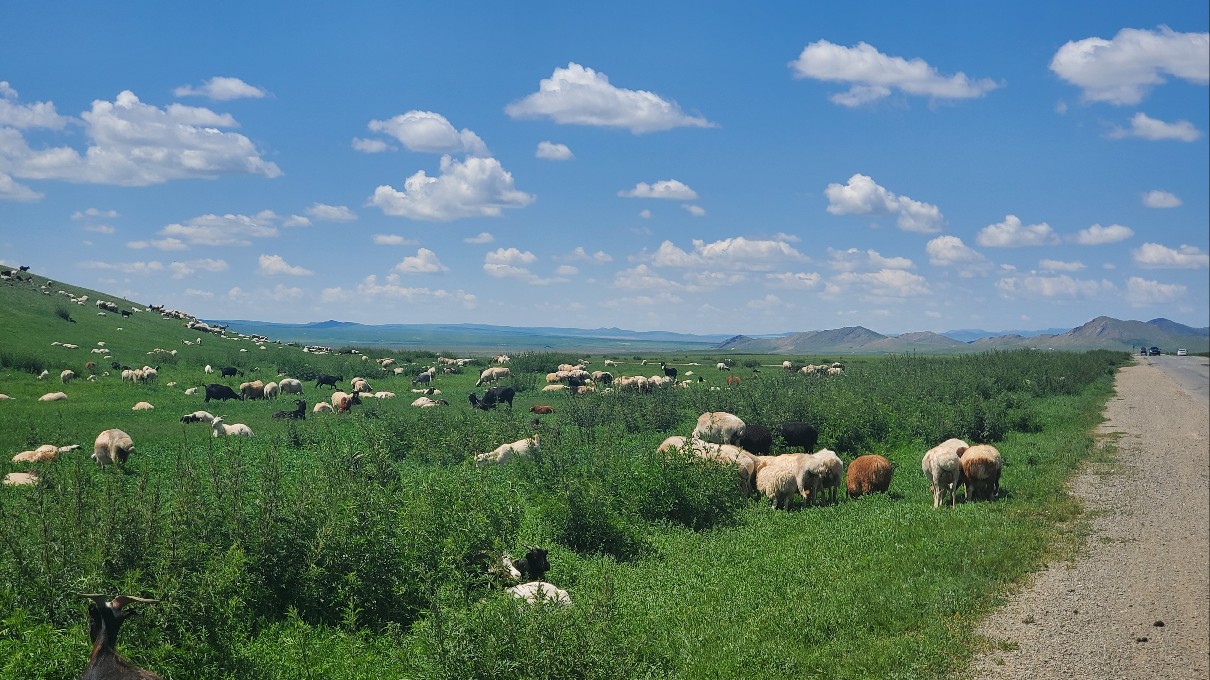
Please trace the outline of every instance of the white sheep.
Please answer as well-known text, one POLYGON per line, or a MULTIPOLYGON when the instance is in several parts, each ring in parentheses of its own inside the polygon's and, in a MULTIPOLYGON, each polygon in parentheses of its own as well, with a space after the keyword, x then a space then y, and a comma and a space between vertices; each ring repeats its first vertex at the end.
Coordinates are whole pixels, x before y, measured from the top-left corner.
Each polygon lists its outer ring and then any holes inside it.
POLYGON ((61 381, 65 384, 69 384, 76 376, 75 372, 69 369, 67 369, 61 372, 60 377, 61 381))
POLYGON ((825 448, 813 454, 808 454, 806 464, 811 490, 810 500, 822 499, 822 493, 827 492, 830 501, 835 502, 838 490, 843 479, 844 464, 835 452, 825 448))
POLYGON ((200 410, 185 415, 180 418, 180 423, 186 423, 203 422, 210 425, 216 417, 212 414, 204 410, 200 410))
POLYGON ((326 412, 330 413, 334 412, 334 407, 330 404, 326 402, 319 402, 314 405, 313 409, 313 413, 317 413, 326 412))
POLYGON ((377 399, 388 399, 395 398, 396 394, 394 392, 386 391, 380 391, 373 393, 373 397, 377 399))
POLYGON ((543 581, 532 581, 507 588, 507 592, 530 603, 549 602, 565 607, 570 606, 571 602, 568 592, 550 583, 543 581))
POLYGON ((12 457, 12 462, 41 462, 55 460, 58 455, 72 451, 81 447, 78 444, 59 447, 48 444, 44 444, 33 450, 20 452, 12 457))
POLYGON ((729 371, 730 367, 726 363, 722 362, 718 362, 716 365, 717 370, 724 371, 729 371))
POLYGON ((493 382, 511 377, 511 372, 509 368, 500 366, 490 367, 482 371, 478 380, 474 385, 477 387, 486 382, 493 382))
POLYGON ((253 432, 250 427, 245 424, 239 423, 228 425, 223 422, 222 417, 215 417, 211 423, 213 437, 232 436, 245 436, 250 437, 254 436, 253 432))
POLYGON ((476 465, 502 464, 507 462, 514 457, 528 457, 539 449, 538 436, 535 435, 529 438, 502 445, 490 452, 476 454, 476 465))
POLYGON ((290 378, 283 378, 279 384, 280 393, 283 395, 288 394, 303 394, 303 385, 298 379, 290 378))
POLYGON ((62 392, 53 392, 42 395, 38 400, 42 402, 60 401, 67 400, 68 396, 62 392))
POLYGON ((788 509, 795 494, 801 496, 804 500, 808 498, 813 487, 807 470, 808 454, 802 453, 790 453, 776 456, 756 456, 756 474, 755 487, 757 491, 769 499, 774 509, 788 509))
POLYGON ((136 403, 132 408, 132 410, 137 411, 145 411, 154 410, 154 406, 148 402, 143 401, 136 403))
POLYGON ((708 412, 700 415, 692 434, 694 438, 719 444, 736 444, 745 431, 746 425, 738 416, 724 412, 708 412))
POLYGON ((956 492, 962 478, 961 456, 970 445, 959 439, 949 439, 927 451, 922 460, 921 468, 929 483, 934 500, 934 508, 940 507, 944 493, 951 493, 951 507, 956 506, 956 492))
POLYGON ((270 381, 264 385, 264 399, 275 399, 278 397, 280 390, 280 386, 278 383, 270 381))
POLYGON ((45 380, 49 377, 50 373, 49 370, 44 370, 38 375, 38 380, 45 380))
POLYGON ((134 447, 131 437, 122 430, 114 428, 101 432, 94 441, 94 453, 90 456, 101 468, 111 463, 125 464, 134 447))
POLYGON ((184 390, 184 394, 188 396, 194 396, 198 391, 199 387, 191 387, 184 390))
POLYGON ((12 486, 35 485, 39 480, 39 473, 35 470, 28 472, 11 472, 6 475, 3 480, 3 484, 12 486))
POLYGON ((204 369, 204 373, 210 374, 214 373, 214 371, 213 367, 209 364, 207 364, 204 369))

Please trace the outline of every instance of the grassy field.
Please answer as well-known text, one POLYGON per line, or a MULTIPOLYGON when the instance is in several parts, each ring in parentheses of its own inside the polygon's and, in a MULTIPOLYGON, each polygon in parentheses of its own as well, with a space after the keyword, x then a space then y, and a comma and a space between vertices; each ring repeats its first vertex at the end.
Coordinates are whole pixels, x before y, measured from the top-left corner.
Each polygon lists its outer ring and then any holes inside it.
MULTIPOLYGON (((819 363, 835 357, 728 356, 708 352, 657 356, 615 355, 614 375, 658 374, 661 359, 704 381, 648 394, 596 393, 576 397, 540 392, 547 371, 584 357, 554 351, 513 356, 515 406, 488 412, 472 411, 466 397, 486 360, 434 382, 451 406, 413 410, 409 378, 444 350, 368 351, 398 359, 408 370, 397 377, 357 354, 311 355, 294 347, 197 333, 151 313, 97 316, 97 297, 140 308, 144 305, 54 284, 89 299, 82 307, 34 283, 0 283, 0 392, 14 397, 0 403, 0 475, 31 468, 8 458, 44 443, 84 446, 40 467, 43 484, 0 490, 0 678, 76 678, 86 663, 89 647, 81 592, 121 592, 161 599, 124 627, 119 647, 127 657, 167 678, 751 678, 755 677, 942 678, 961 672, 975 647, 974 623, 1031 570, 1060 549, 1079 508, 1062 487, 1081 461, 1098 453, 1091 434, 1125 355, 1119 353, 1003 352, 957 357, 848 358, 841 377, 804 376, 780 370, 782 359, 819 363), (805 419, 846 462, 863 453, 883 453, 898 465, 889 494, 779 512, 739 494, 731 470, 654 451, 665 436, 689 433, 699 412, 722 409, 759 424, 805 419), (314 389, 314 374, 360 375, 400 396, 295 423, 270 417, 293 406, 287 400, 204 403, 183 389, 223 380, 202 372, 205 365, 240 367, 246 379, 304 378, 308 403, 327 398, 329 388, 314 389), (949 436, 996 444, 1005 458, 1002 499, 935 511, 918 462, 926 449, 949 436), (482 572, 480 553, 523 553, 526 545, 547 546, 553 567, 546 579, 571 592, 571 608, 521 606, 482 572), (540 402, 556 409, 538 425, 542 449, 531 459, 479 470, 472 455, 533 433, 529 407, 540 402), (87 456, 96 433, 115 426, 131 434, 137 446, 126 467, 99 469, 87 456), (57 374, 67 367, 84 376, 86 361, 160 366, 156 383, 136 386, 112 374, 62 385, 57 374), (253 428, 256 437, 214 439, 205 425, 181 425, 180 415, 202 408, 253 428), (38 395, 62 390, 69 401, 39 404, 38 395), (137 401, 151 402, 155 411, 131 412, 137 401), (734 362, 730 373, 713 368, 723 358, 734 362), (91 354, 101 341, 109 355, 91 354)), ((604 369, 600 354, 588 368, 604 369)))

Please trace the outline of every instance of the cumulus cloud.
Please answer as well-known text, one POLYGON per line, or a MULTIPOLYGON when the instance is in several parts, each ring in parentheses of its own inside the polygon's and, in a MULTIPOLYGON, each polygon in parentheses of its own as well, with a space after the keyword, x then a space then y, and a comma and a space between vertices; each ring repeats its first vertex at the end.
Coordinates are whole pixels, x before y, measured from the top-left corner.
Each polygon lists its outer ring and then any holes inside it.
POLYGON ((1017 247, 1053 245, 1058 243, 1060 239, 1051 227, 1045 223, 1024 226, 1020 219, 1014 215, 1007 215, 1004 222, 985 226, 978 234, 976 240, 979 245, 986 247, 1017 247))
POLYGON ((637 198, 650 198, 689 201, 687 200, 697 200, 698 196, 694 190, 678 180, 663 180, 648 184, 640 181, 633 189, 619 191, 618 195, 622 197, 637 198))
POLYGON ((227 263, 221 259, 206 258, 186 261, 174 261, 166 265, 159 261, 114 262, 108 261, 89 261, 77 263, 81 268, 102 270, 130 274, 144 275, 167 272, 175 279, 182 279, 193 275, 199 272, 222 272, 228 269, 227 263))
POLYGON ((657 267, 695 268, 717 270, 770 271, 789 262, 802 262, 808 259, 785 241, 777 240, 753 240, 742 237, 734 237, 708 243, 702 240, 692 240, 692 251, 685 251, 669 241, 664 241, 654 253, 641 253, 635 259, 648 262, 657 267))
POLYGON ((921 96, 936 100, 979 98, 1000 86, 990 79, 972 80, 962 73, 946 76, 923 60, 888 56, 865 42, 849 47, 838 45, 824 39, 807 45, 797 59, 789 63, 794 77, 849 84, 849 91, 829 97, 832 102, 847 107, 855 107, 887 97, 895 91, 911 96, 921 96))
POLYGON ((1064 274, 1056 276, 1045 276, 1032 273, 1025 275, 1004 277, 997 283, 997 287, 1005 298, 1087 299, 1104 291, 1113 289, 1112 284, 1106 281, 1080 280, 1064 274))
POLYGON ((172 278, 177 279, 187 278, 193 276, 199 272, 207 272, 214 273, 228 271, 228 265, 223 259, 204 258, 202 259, 183 261, 174 261, 167 266, 171 272, 172 278))
POLYGON ((706 215, 707 211, 703 208, 697 205, 687 204, 682 207, 692 215, 696 217, 702 217, 706 215))
POLYGON ((839 271, 871 270, 884 269, 909 269, 915 266, 910 259, 901 257, 885 257, 875 250, 861 250, 854 248, 839 250, 828 248, 829 262, 830 267, 839 271))
POLYGON ((773 294, 766 294, 763 298, 759 298, 750 300, 746 303, 746 307, 753 309, 767 309, 781 307, 783 304, 780 298, 773 294))
POLYGON ((580 246, 574 249, 568 259, 575 261, 590 261, 600 263, 604 263, 612 261, 612 257, 603 251, 599 251, 589 254, 584 247, 580 246))
POLYGON ((433 112, 413 110, 386 120, 371 120, 367 127, 372 131, 388 135, 396 139, 411 151, 430 153, 462 153, 474 156, 490 156, 487 146, 480 137, 468 129, 457 130, 444 116, 433 112))
POLYGON ((138 250, 150 248, 166 251, 171 251, 184 250, 188 248, 188 244, 181 240, 176 238, 163 238, 165 239, 142 240, 129 241, 126 245, 129 248, 138 250))
POLYGON ((498 217, 504 208, 522 208, 533 202, 534 196, 515 189, 512 175, 503 169, 499 161, 493 158, 472 157, 461 163, 447 155, 442 158, 439 177, 431 177, 421 170, 405 180, 403 192, 388 185, 378 186, 369 202, 389 215, 429 221, 447 221, 471 217, 498 217))
POLYGON ((1144 206, 1152 208, 1174 208, 1182 205, 1182 201, 1175 195, 1169 192, 1160 190, 1152 190, 1143 194, 1142 202, 1144 206))
POLYGON ((579 269, 570 265, 560 265, 554 272, 556 276, 565 277, 573 276, 579 273, 579 269))
POLYGON ((202 96, 214 100, 223 101, 244 98, 262 98, 269 95, 264 89, 250 85, 239 78, 229 77, 214 77, 204 82, 200 87, 187 86, 180 86, 174 89, 174 95, 178 97, 195 96, 202 96))
POLYGON ((1210 266, 1210 254, 1204 253, 1198 247, 1187 245, 1182 245, 1177 249, 1169 248, 1160 244, 1148 242, 1144 244, 1139 248, 1132 250, 1132 258, 1137 265, 1147 268, 1161 268, 1196 269, 1210 266))
POLYGON ((1039 263, 1039 269, 1048 272, 1056 272, 1060 271, 1075 272, 1085 269, 1086 267, 1082 262, 1076 261, 1065 261, 1050 259, 1042 259, 1039 263))
POLYGON ((493 243, 495 239, 493 235, 487 232, 482 232, 474 236, 464 238, 463 241, 469 244, 477 244, 477 245, 493 243))
POLYGON ((310 218, 321 221, 346 222, 355 221, 358 217, 351 209, 346 206, 335 206, 316 202, 304 211, 310 218))
POLYGON ((536 255, 528 251, 521 251, 516 248, 511 247, 509 248, 500 248, 494 251, 487 253, 485 257, 485 263, 502 264, 531 264, 537 260, 536 255))
POLYGON ((1083 245, 1101 245, 1123 241, 1133 236, 1134 232, 1130 228, 1116 224, 1105 226, 1094 224, 1088 228, 1079 231, 1074 238, 1077 243, 1083 245))
POLYGON ((106 218, 110 219, 118 217, 119 213, 115 210, 102 210, 95 208, 89 208, 83 211, 77 211, 72 214, 71 218, 74 220, 81 220, 93 218, 106 218))
POLYGON ((134 93, 128 90, 120 93, 113 102, 95 100, 92 109, 81 114, 86 134, 92 143, 83 154, 70 147, 32 149, 16 128, 0 128, 0 162, 13 177, 126 186, 141 186, 164 183, 172 180, 201 178, 210 179, 233 174, 257 174, 273 178, 282 174, 277 165, 263 159, 251 140, 240 134, 221 130, 238 125, 229 114, 220 114, 207 109, 174 104, 161 108, 142 103, 134 93))
POLYGON ((52 102, 37 102, 30 104, 18 104, 19 94, 7 81, 0 81, 0 127, 8 127, 20 129, 42 128, 60 130, 65 127, 69 119, 58 114, 52 102))
POLYGON ((921 276, 902 269, 883 269, 875 272, 858 272, 846 271, 831 279, 832 294, 841 294, 850 289, 856 289, 863 298, 869 300, 899 299, 931 295, 927 280, 921 276))
POLYGON ((105 234, 107 235, 114 234, 116 231, 114 227, 107 225, 88 225, 83 227, 83 230, 91 232, 105 234))
MULTIPOLYGON (((396 273, 385 277, 381 283, 376 275, 369 275, 356 286, 356 297, 360 299, 401 300, 411 303, 435 302, 444 303, 458 303, 467 309, 474 309, 478 297, 460 290, 452 291, 422 287, 410 287, 401 285, 401 278, 396 273)), ((335 302, 349 299, 349 294, 340 287, 324 289, 322 299, 335 302)))
POLYGON ((384 140, 354 137, 351 142, 352 148, 357 151, 370 154, 375 153, 383 153, 392 149, 384 140))
POLYGON ((1083 100, 1105 102, 1117 105, 1130 105, 1139 103, 1151 88, 1166 82, 1165 75, 1204 85, 1210 82, 1210 33, 1177 33, 1164 25, 1154 30, 1123 28, 1110 40, 1092 37, 1064 44, 1052 58, 1050 69, 1061 78, 1083 90, 1083 100))
POLYGON ((213 246, 246 246, 251 244, 250 238, 263 238, 276 237, 279 233, 276 225, 278 218, 272 211, 263 211, 253 216, 234 214, 219 215, 209 214, 195 217, 183 223, 170 224, 159 230, 162 236, 178 240, 188 245, 213 246))
POLYGON ((563 144, 559 144, 546 141, 540 141, 537 146, 535 157, 547 160, 569 160, 574 157, 569 147, 563 144))
POLYGON ((301 288, 288 286, 279 283, 272 289, 263 289, 252 291, 246 291, 239 286, 228 289, 227 298, 233 302, 245 305, 249 305, 267 302, 273 303, 299 300, 304 296, 304 292, 301 288))
POLYGON ((557 123, 622 128, 636 134, 667 130, 679 127, 714 127, 713 123, 704 118, 685 114, 678 105, 651 92, 619 88, 612 85, 606 75, 575 63, 569 63, 566 68, 556 68, 550 78, 541 80, 538 91, 506 106, 505 112, 512 118, 532 118, 547 117, 557 123))
POLYGON ((293 266, 287 263, 284 258, 278 255, 267 255, 261 254, 258 259, 259 267, 258 272, 263 275, 270 276, 286 275, 291 276, 310 276, 314 272, 300 266, 293 266))
POLYGON ((41 200, 45 195, 34 190, 30 187, 15 181, 11 176, 3 172, 0 172, 0 200, 5 200, 19 202, 32 202, 41 200))
POLYGON ((435 273, 448 271, 448 267, 441 263, 434 251, 424 248, 419 248, 415 256, 407 256, 391 270, 402 273, 435 273))
POLYGON ((1181 120, 1173 123, 1169 123, 1149 117, 1140 111, 1131 118, 1131 125, 1129 129, 1115 128, 1108 133, 1111 138, 1118 139, 1133 137, 1154 141, 1167 141, 1171 140, 1191 142, 1200 138, 1203 134, 1189 121, 1181 120))
POLYGON ((615 272, 614 280, 612 286, 619 289, 634 290, 645 290, 666 291, 679 290, 683 288, 682 284, 662 276, 645 264, 640 264, 632 268, 615 272))
POLYGON ((817 273, 795 272, 786 272, 782 273, 774 273, 766 274, 766 278, 771 287, 795 289, 814 289, 818 287, 822 281, 822 277, 817 273))
POLYGON ((966 245, 959 237, 947 235, 932 239, 926 245, 926 252, 929 256, 929 263, 935 266, 978 265, 988 262, 982 254, 966 245))
POLYGON ((1144 279, 1140 277, 1130 277, 1127 282, 1126 289, 1126 300, 1135 306, 1141 306, 1170 303, 1186 296, 1188 292, 1187 286, 1176 284, 1165 284, 1157 281, 1144 279))
POLYGON ((372 238, 373 243, 380 245, 400 246, 409 245, 415 245, 416 242, 400 235, 388 234, 375 234, 372 238))
POLYGON ((897 215, 897 227, 907 232, 930 233, 944 229, 945 221, 938 207, 903 196, 898 196, 879 185, 869 177, 862 174, 854 174, 845 185, 830 183, 824 191, 829 201, 827 212, 836 215, 856 214, 863 215, 897 215))

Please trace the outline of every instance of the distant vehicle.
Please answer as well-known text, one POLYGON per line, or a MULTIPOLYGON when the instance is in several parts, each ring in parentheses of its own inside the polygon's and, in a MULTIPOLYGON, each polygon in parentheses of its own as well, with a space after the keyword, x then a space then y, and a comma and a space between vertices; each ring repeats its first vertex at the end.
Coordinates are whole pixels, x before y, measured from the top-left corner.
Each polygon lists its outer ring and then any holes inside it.
POLYGON ((1143 347, 1144 348, 1140 348, 1139 355, 1142 356, 1147 356, 1148 352, 1147 348, 1143 347))
POLYGON ((1187 356, 1187 350, 1183 348, 1177 350, 1176 355, 1179 356, 1187 356))
POLYGON ((1159 348, 1153 345, 1148 352, 1150 356, 1158 356, 1162 354, 1159 348))

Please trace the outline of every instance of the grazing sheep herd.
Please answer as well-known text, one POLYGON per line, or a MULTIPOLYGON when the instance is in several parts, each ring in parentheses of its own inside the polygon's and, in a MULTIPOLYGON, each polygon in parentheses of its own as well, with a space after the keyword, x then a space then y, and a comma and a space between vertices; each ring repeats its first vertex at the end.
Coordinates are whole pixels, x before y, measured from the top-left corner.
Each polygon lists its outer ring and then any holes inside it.
MULTIPOLYGON (((835 504, 841 488, 850 499, 889 491, 896 465, 880 454, 857 455, 847 466, 833 450, 818 447, 820 431, 809 423, 748 424, 733 413, 715 411, 700 414, 689 436, 676 435, 665 438, 657 450, 663 456, 684 455, 734 469, 740 493, 765 498, 774 510, 791 510, 795 505, 835 504)), ((951 507, 956 506, 959 487, 963 485, 966 501, 993 500, 999 496, 1003 460, 997 448, 987 444, 972 445, 952 438, 926 451, 920 463, 936 509, 948 498, 951 507)), ((115 650, 118 630, 132 603, 150 604, 157 601, 121 595, 111 599, 98 595, 87 595, 93 651, 85 677, 157 677, 130 665, 115 650)), ((662 376, 617 376, 605 371, 587 372, 583 363, 565 364, 546 376, 548 385, 540 391, 564 391, 566 400, 596 388, 647 393, 664 386, 690 387, 690 380, 677 383, 678 369, 660 361, 662 376)), ((546 549, 532 547, 523 558, 513 560, 504 554, 499 571, 511 584, 505 591, 526 602, 570 606, 571 594, 544 579, 550 565, 546 549)), ((274 400, 280 395, 297 395, 294 409, 272 412, 273 419, 306 421, 308 408, 302 380, 279 376, 277 381, 254 380, 241 383, 238 390, 217 382, 186 389, 189 396, 204 388, 204 401, 274 400)), ((345 414, 362 403, 361 398, 391 399, 396 393, 373 390, 366 378, 354 377, 345 393, 343 375, 315 375, 315 388, 331 387, 330 400, 317 400, 311 413, 345 414)), ((135 447, 128 433, 113 427, 96 436, 92 458, 101 467, 126 464, 135 447)), ((426 387, 410 405, 419 408, 450 406, 431 385, 440 373, 460 371, 471 360, 438 358, 438 364, 414 375, 410 383, 426 387)), ((540 450, 538 433, 473 456, 475 466, 486 467, 534 457, 540 450)), ((181 416, 180 424, 205 423, 214 438, 255 436, 248 424, 224 422, 225 418, 201 409, 181 416)), ((482 397, 473 392, 467 396, 473 410, 489 411, 503 402, 511 412, 517 390, 512 384, 487 388, 482 397)), ((14 455, 13 462, 45 462, 80 447, 46 445, 14 455)), ((474 387, 516 378, 503 355, 491 358, 497 365, 482 370, 474 387)), ((842 364, 797 366, 786 360, 781 367, 791 373, 841 375, 842 364)), ((158 369, 146 365, 140 369, 122 368, 122 378, 138 384, 156 380, 158 369)), ((8 473, 3 484, 14 486, 40 483, 36 471, 8 473)), ((375 360, 388 377, 407 378, 405 367, 389 368, 396 360, 388 358, 375 360)), ((236 367, 213 368, 207 364, 204 373, 228 378, 245 375, 236 367)), ((554 406, 535 403, 529 411, 537 416, 555 414, 554 406)), ((69 397, 62 391, 44 394, 39 401, 62 401, 69 397)), ((76 375, 71 369, 60 372, 61 383, 69 386, 76 375)), ((140 401, 133 410, 153 410, 151 403, 140 401)), ((729 363, 717 362, 717 371, 731 372, 729 363)), ((739 385, 739 376, 727 375, 727 385, 739 385)), ((606 367, 618 367, 619 362, 607 358, 606 367)), ((85 368, 95 378, 95 364, 85 368)))

